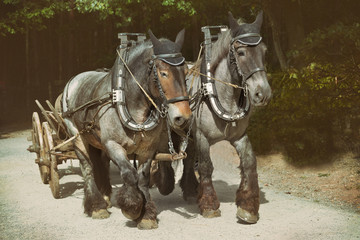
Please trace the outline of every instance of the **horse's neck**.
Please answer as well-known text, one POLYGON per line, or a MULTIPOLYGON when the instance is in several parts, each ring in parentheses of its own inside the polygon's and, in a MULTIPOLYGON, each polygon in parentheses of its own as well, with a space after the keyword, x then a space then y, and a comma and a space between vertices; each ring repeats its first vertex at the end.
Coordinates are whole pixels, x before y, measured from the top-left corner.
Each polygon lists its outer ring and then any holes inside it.
MULTIPOLYGON (((220 82, 215 80, 215 84, 218 98, 220 102, 225 109, 230 112, 235 112, 238 108, 238 104, 241 92, 241 90, 225 84, 225 83, 220 82)), ((227 58, 223 58, 219 63, 215 70, 214 75, 215 78, 228 83, 237 84, 239 83, 232 82, 231 74, 229 68, 227 58)))
MULTIPOLYGON (((125 82, 125 103, 129 113, 136 122, 140 123, 145 121, 150 111, 150 104, 144 93, 138 85, 142 86, 146 86, 148 83, 148 74, 147 67, 143 64, 139 64, 140 61, 128 61, 128 66, 134 76, 134 78, 130 73, 124 65, 125 79, 122 80, 125 82)), ((116 63, 120 60, 118 56, 116 63)), ((115 67, 114 69, 115 71, 119 68, 115 67)))
POLYGON ((127 78, 128 83, 126 87, 125 86, 126 92, 125 96, 126 98, 126 105, 130 114, 136 122, 140 123, 145 121, 148 116, 151 107, 150 102, 146 97, 144 93, 142 92, 137 84, 134 84, 135 79, 134 81, 132 78, 127 78))

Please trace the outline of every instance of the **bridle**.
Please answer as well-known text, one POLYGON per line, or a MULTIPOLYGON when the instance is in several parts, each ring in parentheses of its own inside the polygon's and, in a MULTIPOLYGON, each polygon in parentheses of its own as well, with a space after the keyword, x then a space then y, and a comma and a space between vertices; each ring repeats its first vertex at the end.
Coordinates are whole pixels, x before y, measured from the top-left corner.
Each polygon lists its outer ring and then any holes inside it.
POLYGON ((187 96, 180 96, 169 99, 166 98, 164 91, 162 87, 159 79, 155 62, 156 59, 159 59, 163 61, 168 64, 173 65, 161 59, 168 58, 182 57, 181 53, 175 53, 171 54, 165 54, 153 55, 151 60, 149 64, 154 76, 154 81, 157 86, 158 89, 161 97, 163 101, 161 106, 161 110, 160 117, 165 118, 167 114, 168 105, 174 103, 184 101, 189 101, 189 97, 187 96))
MULTIPOLYGON (((237 60, 235 51, 234 44, 237 40, 241 45, 243 47, 254 47, 261 43, 262 38, 261 38, 260 34, 256 33, 246 33, 237 36, 232 39, 230 44, 229 57, 230 66, 235 64, 237 73, 241 78, 241 83, 240 81, 241 86, 247 89, 247 85, 246 81, 254 74, 258 72, 262 71, 266 72, 266 69, 263 67, 257 67, 248 72, 246 72, 242 71, 240 65, 237 60), (259 37, 259 41, 250 44, 242 41, 240 40, 246 37, 259 37)), ((232 78, 236 78, 236 76, 232 76, 232 78)), ((247 92, 243 93, 247 95, 247 92)), ((233 71, 230 72, 233 73, 233 71)))

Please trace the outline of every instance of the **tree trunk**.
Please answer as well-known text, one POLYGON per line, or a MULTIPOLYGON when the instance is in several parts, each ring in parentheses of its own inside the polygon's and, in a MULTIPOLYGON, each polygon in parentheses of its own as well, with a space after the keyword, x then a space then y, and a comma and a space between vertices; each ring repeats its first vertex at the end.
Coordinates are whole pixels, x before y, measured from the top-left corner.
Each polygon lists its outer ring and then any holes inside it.
MULTIPOLYGON (((63 79, 64 78, 63 75, 63 48, 64 50, 63 41, 63 34, 59 33, 61 34, 58 36, 57 35, 58 45, 58 78, 55 85, 55 90, 58 86, 62 85, 63 79)), ((59 18, 60 24, 59 22, 59 26, 63 26, 64 21, 63 20, 63 14, 60 14, 59 18)), ((49 95, 49 101, 52 102, 52 95, 53 94, 49 95)))
POLYGON ((288 68, 287 60, 285 55, 281 47, 280 28, 279 22, 277 21, 275 11, 273 6, 271 2, 271 0, 265 0, 261 2, 265 13, 267 16, 271 27, 273 40, 274 49, 276 54, 282 71, 286 71, 288 68))
POLYGON ((25 92, 26 97, 25 102, 26 109, 26 113, 29 114, 30 112, 30 95, 31 91, 30 76, 30 59, 29 46, 30 42, 29 35, 29 29, 28 24, 26 24, 25 37, 25 82, 26 90, 25 88, 26 94, 25 92))
POLYGON ((70 10, 68 16, 68 26, 71 26, 70 28, 68 40, 67 49, 67 68, 66 72, 65 81, 66 83, 70 78, 70 77, 74 75, 75 71, 74 65, 76 60, 75 57, 74 36, 73 24, 75 24, 74 17, 74 0, 70 0, 70 10))
POLYGON ((287 46, 289 50, 301 44, 305 37, 303 22, 302 13, 302 9, 299 0, 296 1, 286 1, 285 3, 285 7, 286 11, 284 11, 285 14, 284 19, 285 17, 284 22, 287 34, 288 46, 287 46))
POLYGON ((193 57, 193 61, 195 61, 197 60, 200 48, 199 43, 200 45, 199 36, 199 29, 200 29, 198 25, 199 25, 197 19, 196 15, 193 15, 191 21, 192 21, 191 28, 192 35, 191 36, 192 41, 193 57))
POLYGON ((38 87, 40 84, 40 70, 41 72, 39 61, 39 53, 40 51, 39 46, 41 43, 41 33, 32 31, 30 34, 30 38, 32 43, 32 53, 31 53, 33 60, 31 61, 33 81, 32 82, 33 84, 31 85, 38 87))

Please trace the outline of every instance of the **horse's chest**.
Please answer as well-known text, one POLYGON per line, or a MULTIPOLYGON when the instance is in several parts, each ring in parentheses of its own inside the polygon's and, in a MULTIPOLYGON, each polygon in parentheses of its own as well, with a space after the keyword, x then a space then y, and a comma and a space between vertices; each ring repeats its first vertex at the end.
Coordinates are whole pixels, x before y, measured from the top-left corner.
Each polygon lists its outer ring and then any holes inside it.
POLYGON ((138 132, 133 135, 133 136, 131 140, 131 144, 125 147, 127 148, 127 152, 131 154, 135 154, 139 156, 145 156, 154 154, 155 151, 162 147, 162 143, 161 138, 161 133, 155 132, 138 132))
POLYGON ((223 131, 224 138, 227 140, 237 139, 241 137, 245 132, 247 128, 248 124, 246 122, 240 121, 236 121, 234 122, 227 122, 224 124, 223 131))

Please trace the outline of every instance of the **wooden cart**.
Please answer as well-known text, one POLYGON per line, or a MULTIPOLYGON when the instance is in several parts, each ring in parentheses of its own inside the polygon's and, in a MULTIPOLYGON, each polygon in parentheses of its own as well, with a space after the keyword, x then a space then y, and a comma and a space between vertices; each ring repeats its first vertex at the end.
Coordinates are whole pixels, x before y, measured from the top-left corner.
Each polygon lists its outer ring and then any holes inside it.
POLYGON ((54 198, 59 198, 60 194, 58 165, 69 159, 78 159, 73 149, 72 140, 76 137, 70 137, 67 133, 63 119, 57 109, 46 99, 46 103, 50 110, 46 110, 37 99, 36 103, 41 111, 45 121, 41 122, 38 112, 33 112, 32 119, 32 128, 30 141, 32 141, 32 145, 29 146, 28 151, 36 153, 35 163, 38 164, 41 178, 44 184, 49 184, 54 198))

